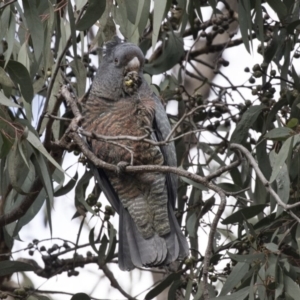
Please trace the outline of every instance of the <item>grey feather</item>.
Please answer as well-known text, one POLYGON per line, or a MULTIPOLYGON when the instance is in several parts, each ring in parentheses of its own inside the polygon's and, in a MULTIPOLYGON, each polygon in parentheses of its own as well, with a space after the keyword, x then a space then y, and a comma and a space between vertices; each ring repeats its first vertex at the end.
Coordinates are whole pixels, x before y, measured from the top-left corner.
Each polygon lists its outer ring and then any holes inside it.
MULTIPOLYGON (((148 238, 144 238, 138 228, 128 210, 123 205, 124 198, 121 202, 119 196, 115 191, 109 179, 108 173, 101 169, 97 169, 92 166, 97 182, 109 201, 120 217, 119 224, 119 265, 121 270, 131 270, 135 267, 147 267, 167 265, 178 259, 184 259, 188 254, 189 250, 187 241, 180 228, 174 212, 177 190, 177 177, 174 173, 165 175, 166 189, 164 187, 164 177, 157 181, 153 194, 150 193, 149 199, 147 203, 151 203, 151 198, 160 200, 153 204, 154 209, 160 203, 165 203, 165 214, 169 220, 169 229, 166 234, 156 232, 148 238)), ((93 105, 97 105, 96 99, 103 99, 103 101, 112 102, 118 101, 124 94, 122 90, 124 75, 124 69, 121 65, 116 68, 114 64, 116 57, 132 57, 132 53, 137 56, 141 64, 141 69, 139 73, 142 82, 137 92, 140 99, 152 99, 155 104, 155 114, 152 126, 154 130, 154 134, 152 134, 152 139, 159 141, 166 139, 171 129, 165 110, 159 98, 154 95, 142 75, 142 69, 144 62, 144 58, 140 49, 135 45, 128 43, 121 43, 120 39, 116 38, 106 45, 105 55, 95 77, 90 93, 93 105)), ((170 143, 160 147, 160 152, 163 156, 164 164, 173 167, 177 167, 176 154, 174 143, 170 143)), ((91 117, 87 126, 91 124, 100 115, 91 117)))

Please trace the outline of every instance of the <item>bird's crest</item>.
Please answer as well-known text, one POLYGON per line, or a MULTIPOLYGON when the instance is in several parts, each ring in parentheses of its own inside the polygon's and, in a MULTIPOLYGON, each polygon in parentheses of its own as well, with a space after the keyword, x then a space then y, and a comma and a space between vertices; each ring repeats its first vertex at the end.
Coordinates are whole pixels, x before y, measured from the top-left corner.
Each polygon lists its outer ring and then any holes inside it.
POLYGON ((116 46, 121 44, 125 42, 117 36, 114 36, 112 40, 106 43, 103 49, 103 55, 106 56, 110 56, 113 50, 116 46))

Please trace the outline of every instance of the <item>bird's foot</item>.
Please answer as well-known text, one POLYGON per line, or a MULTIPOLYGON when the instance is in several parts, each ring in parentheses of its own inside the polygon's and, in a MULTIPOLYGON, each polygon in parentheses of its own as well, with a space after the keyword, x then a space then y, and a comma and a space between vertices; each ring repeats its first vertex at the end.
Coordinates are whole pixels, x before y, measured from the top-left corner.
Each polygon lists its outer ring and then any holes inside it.
POLYGON ((126 167, 130 165, 130 163, 124 161, 120 161, 117 165, 117 174, 118 176, 122 175, 125 171, 126 167))

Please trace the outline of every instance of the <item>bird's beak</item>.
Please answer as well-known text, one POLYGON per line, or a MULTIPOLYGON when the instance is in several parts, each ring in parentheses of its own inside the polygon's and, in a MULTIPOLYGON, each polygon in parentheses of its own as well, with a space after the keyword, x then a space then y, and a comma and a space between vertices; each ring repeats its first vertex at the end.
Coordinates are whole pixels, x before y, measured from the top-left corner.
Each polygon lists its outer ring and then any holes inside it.
POLYGON ((126 71, 128 72, 133 71, 139 72, 140 67, 140 63, 138 58, 136 57, 133 58, 133 59, 129 61, 126 67, 126 71))

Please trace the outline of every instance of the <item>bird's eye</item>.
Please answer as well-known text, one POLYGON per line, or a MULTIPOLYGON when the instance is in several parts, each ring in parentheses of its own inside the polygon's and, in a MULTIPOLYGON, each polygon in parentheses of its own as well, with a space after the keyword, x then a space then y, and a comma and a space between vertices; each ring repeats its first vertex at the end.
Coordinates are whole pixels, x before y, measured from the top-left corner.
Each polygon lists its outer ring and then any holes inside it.
POLYGON ((119 61, 116 57, 114 60, 115 63, 118 63, 119 61))

